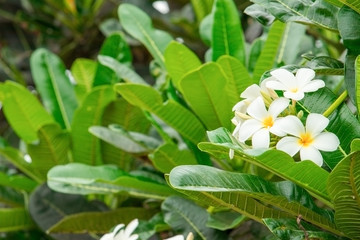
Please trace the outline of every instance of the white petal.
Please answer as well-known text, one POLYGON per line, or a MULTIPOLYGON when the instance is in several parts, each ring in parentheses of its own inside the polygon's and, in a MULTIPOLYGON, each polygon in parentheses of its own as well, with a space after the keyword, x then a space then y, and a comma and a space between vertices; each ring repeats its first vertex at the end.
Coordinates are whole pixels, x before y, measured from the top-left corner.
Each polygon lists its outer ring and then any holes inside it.
POLYGON ((260 96, 261 96, 260 89, 259 85, 253 84, 247 88, 241 93, 240 97, 243 98, 247 98, 245 99, 251 98, 249 99, 254 99, 260 96))
POLYGON ((320 150, 325 151, 335 151, 338 147, 340 143, 338 138, 335 134, 328 132, 324 132, 315 137, 313 144, 314 147, 320 150))
POLYGON ((306 120, 306 132, 311 133, 314 137, 320 133, 327 127, 329 123, 329 119, 320 114, 314 113, 310 113, 312 114, 309 114, 306 120))
POLYGON ((291 156, 293 156, 299 151, 301 147, 298 143, 298 141, 299 139, 295 137, 284 137, 277 143, 276 148, 277 149, 283 151, 287 153, 291 156))
POLYGON ((138 219, 135 219, 133 220, 129 223, 125 229, 125 234, 126 236, 130 236, 132 233, 137 227, 139 223, 138 219))
POLYGON ((294 75, 290 72, 288 70, 282 69, 277 69, 275 70, 270 72, 272 76, 273 76, 284 85, 288 88, 292 88, 292 87, 296 86, 296 79, 294 75))
POLYGON ((248 104, 246 104, 245 100, 243 100, 234 105, 234 108, 233 106, 232 111, 239 111, 245 113, 246 111, 247 106, 248 108, 248 104))
POLYGON ((297 70, 296 77, 300 86, 302 86, 307 83, 311 81, 315 76, 315 71, 309 68, 302 68, 297 70))
POLYGON ((289 99, 285 98, 279 98, 275 100, 274 100, 269 107, 268 112, 275 118, 289 106, 289 99))
POLYGON ((132 235, 125 239, 128 240, 137 240, 139 238, 138 234, 134 234, 132 235))
POLYGON ((249 138, 257 131, 263 127, 262 123, 257 120, 253 119, 248 119, 250 120, 246 120, 241 126, 239 132, 239 140, 240 142, 244 142, 249 138))
POLYGON ((286 135, 286 134, 282 129, 281 121, 278 121, 282 119, 276 119, 274 122, 273 126, 269 129, 269 131, 277 136, 282 137, 286 135))
POLYGON ((184 240, 184 236, 182 235, 178 235, 174 236, 170 238, 164 239, 165 240, 184 240))
POLYGON ((229 159, 233 159, 234 155, 234 151, 235 150, 231 149, 229 151, 229 159))
POLYGON ((298 101, 304 98, 304 92, 299 90, 300 91, 295 92, 287 91, 284 92, 284 96, 287 98, 292 99, 298 101))
POLYGON ((114 236, 112 233, 109 233, 104 235, 99 239, 102 240, 113 240, 114 236))
POLYGON ((238 136, 240 130, 241 124, 240 122, 239 124, 237 124, 232 134, 234 137, 238 136))
POLYGON ((314 148, 316 147, 308 146, 310 147, 304 147, 300 149, 300 158, 302 161, 305 160, 310 160, 312 161, 319 166, 322 166, 323 162, 323 159, 321 154, 318 149, 314 148))
POLYGON ((119 229, 121 229, 126 226, 123 224, 119 224, 114 228, 113 233, 115 234, 121 230, 119 229))
POLYGON ((276 124, 281 124, 282 128, 283 131, 288 134, 295 136, 300 137, 301 134, 305 132, 304 126, 303 125, 300 120, 300 119, 295 116, 291 115, 290 115, 288 116, 287 116, 278 120, 279 122, 276 124))
POLYGON ((304 92, 314 92, 318 90, 319 88, 323 88, 325 85, 324 81, 322 80, 314 80, 308 83, 300 89, 304 92))
POLYGON ((247 113, 252 117, 260 121, 266 117, 267 117, 268 114, 263 100, 262 97, 258 97, 250 104, 247 110, 247 113))
POLYGON ((266 87, 270 89, 279 90, 287 90, 287 87, 285 85, 278 81, 269 81, 267 82, 266 83, 266 87))
POLYGON ((269 132, 266 128, 263 128, 253 134, 252 139, 252 146, 254 149, 263 148, 269 148, 270 139, 269 132))

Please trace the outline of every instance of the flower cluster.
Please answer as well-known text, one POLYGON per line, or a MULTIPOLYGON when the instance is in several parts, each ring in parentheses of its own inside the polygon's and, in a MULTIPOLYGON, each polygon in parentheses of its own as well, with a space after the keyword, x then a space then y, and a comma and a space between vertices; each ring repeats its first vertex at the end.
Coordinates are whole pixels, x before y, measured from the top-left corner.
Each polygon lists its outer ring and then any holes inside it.
POLYGON ((129 223, 125 229, 124 230, 125 225, 124 224, 120 224, 116 226, 112 232, 107 234, 103 235, 100 240, 137 240, 139 236, 136 234, 132 234, 135 230, 137 227, 139 223, 138 219, 135 219, 129 223))
MULTIPOLYGON (((325 81, 314 79, 315 73, 312 69, 304 68, 300 68, 295 75, 284 69, 278 69, 270 72, 271 76, 263 81, 260 86, 255 84, 248 87, 240 96, 243 100, 236 104, 233 108, 235 115, 231 122, 236 125, 233 136, 243 143, 251 139, 251 144, 253 149, 276 147, 276 149, 281 150, 293 156, 300 151, 300 160, 310 160, 320 166, 324 163, 320 151, 335 151, 339 145, 339 141, 336 135, 332 133, 324 131, 330 121, 321 114, 312 113, 308 114, 304 126, 301 120, 303 113, 295 111, 296 102, 302 99, 307 92, 314 92, 325 86, 325 81), (283 96, 279 97, 275 90, 279 90, 283 92, 283 96)), ((234 153, 231 151, 230 156, 234 153)))

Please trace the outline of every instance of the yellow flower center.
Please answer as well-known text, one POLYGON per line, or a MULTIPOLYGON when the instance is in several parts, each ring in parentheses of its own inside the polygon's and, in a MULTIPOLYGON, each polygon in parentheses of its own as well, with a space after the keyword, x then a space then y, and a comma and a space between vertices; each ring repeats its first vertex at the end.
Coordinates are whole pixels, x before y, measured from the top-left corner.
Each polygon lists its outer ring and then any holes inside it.
POLYGON ((295 93, 300 89, 296 88, 292 88, 290 91, 294 93, 295 93))
POLYGON ((271 116, 266 117, 265 120, 264 118, 262 122, 264 127, 267 128, 269 128, 273 126, 274 122, 273 117, 271 116))
POLYGON ((310 133, 304 133, 300 135, 300 140, 299 138, 298 143, 304 147, 306 147, 310 146, 313 142, 314 140, 310 133))

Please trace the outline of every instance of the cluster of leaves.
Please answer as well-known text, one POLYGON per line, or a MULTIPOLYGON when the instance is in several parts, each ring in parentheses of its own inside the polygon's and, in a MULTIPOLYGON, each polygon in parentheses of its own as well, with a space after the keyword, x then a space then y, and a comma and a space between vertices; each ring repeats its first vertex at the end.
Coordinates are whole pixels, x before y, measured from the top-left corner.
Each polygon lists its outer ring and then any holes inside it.
POLYGON ((103 43, 97 60, 78 58, 68 71, 59 57, 45 49, 38 49, 31 56, 31 70, 38 96, 16 83, 10 81, 0 84, 0 98, 5 116, 13 129, 22 140, 22 144, 18 149, 3 143, 0 149, 2 158, 16 167, 21 173, 12 173, 5 167, 0 176, 0 199, 5 207, 0 209, 0 231, 13 231, 38 228, 55 239, 95 239, 119 223, 127 223, 136 218, 141 219, 137 232, 141 239, 173 233, 187 234, 192 231, 196 239, 230 239, 229 232, 248 219, 263 223, 272 234, 265 239, 357 239, 360 234, 359 178, 360 122, 343 101, 347 91, 355 107, 360 110, 360 95, 356 82, 359 78, 360 61, 357 57, 360 38, 358 31, 360 9, 356 1, 320 1, 256 0, 245 12, 265 24, 269 24, 264 35, 249 45, 245 41, 236 6, 232 0, 204 0, 191 2, 198 18, 201 39, 209 46, 204 63, 185 45, 174 40, 169 33, 154 28, 150 16, 131 4, 121 4, 118 9, 120 22, 125 32, 144 45, 154 58, 150 66, 156 84, 152 86, 133 70, 131 51, 122 33, 112 33, 103 43), (287 154, 278 150, 254 151, 236 141, 231 134, 232 107, 239 101, 239 95, 250 85, 268 76, 271 69, 279 66, 293 71, 304 66, 310 67, 318 73, 327 77, 327 88, 307 95, 296 107, 307 113, 326 113, 331 121, 327 130, 336 134, 340 141, 339 150, 324 155, 325 167, 321 168, 309 161, 297 162, 287 154), (305 30, 326 42, 327 56, 306 54, 298 63, 302 39, 308 39, 305 30), (332 76, 345 76, 345 87, 342 81, 331 84, 332 76), (345 46, 347 50, 344 63, 338 59, 345 46), (233 159, 228 158, 229 149, 236 151, 233 159), (346 89, 341 98, 337 97, 339 89, 346 89), (340 36, 345 44, 339 47, 340 36), (308 27, 294 22, 306 23, 308 27))

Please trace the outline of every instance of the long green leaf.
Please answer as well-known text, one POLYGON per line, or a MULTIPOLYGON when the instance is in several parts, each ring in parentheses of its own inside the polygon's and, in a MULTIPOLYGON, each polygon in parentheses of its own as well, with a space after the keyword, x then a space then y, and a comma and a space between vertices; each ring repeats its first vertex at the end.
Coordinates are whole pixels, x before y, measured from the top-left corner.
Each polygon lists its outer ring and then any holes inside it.
POLYGON ((229 149, 235 149, 235 153, 234 160, 243 160, 261 167, 283 178, 291 181, 302 187, 306 188, 311 194, 331 206, 330 200, 326 189, 326 183, 329 173, 323 169, 318 167, 312 161, 304 161, 297 163, 287 154, 281 151, 273 150, 269 150, 263 153, 259 153, 256 155, 244 152, 244 150, 237 145, 233 144, 231 138, 231 133, 225 129, 221 128, 208 133, 209 139, 212 143, 200 143, 199 146, 200 149, 213 155, 218 158, 228 158, 229 149), (316 175, 316 178, 312 177, 316 175))
POLYGON ((17 191, 10 187, 5 186, 1 186, 3 185, 2 182, 0 182, 0 204, 4 205, 8 207, 10 206, 13 207, 24 207, 25 204, 24 197, 23 193, 17 191))
POLYGON ((0 232, 5 232, 14 231, 25 230, 30 229, 35 227, 35 226, 28 213, 26 209, 22 208, 0 208, 0 232))
MULTIPOLYGON (((227 82, 228 80, 218 64, 214 63, 207 63, 200 68, 184 76, 180 82, 180 87, 186 101, 202 121, 208 129, 214 129, 223 126, 230 128, 232 123, 228 119, 231 119, 232 112, 232 105, 228 98, 230 98, 227 86, 227 82)), ((233 99, 239 96, 232 96, 233 99)))
MULTIPOLYGON (((229 194, 229 196, 238 194, 252 198, 262 202, 294 217, 301 215, 303 219, 313 224, 337 234, 341 233, 336 228, 332 220, 332 213, 317 207, 305 190, 288 181, 280 182, 269 182, 257 176, 248 174, 228 172, 211 167, 198 165, 196 166, 180 166, 173 169, 170 174, 169 181, 172 187, 182 190, 186 193, 187 191, 212 194, 229 194)), ((225 198, 219 197, 231 204, 231 198, 225 198)), ((257 218, 264 218, 261 213, 257 218)))
POLYGON ((164 54, 166 70, 167 70, 171 78, 173 83, 177 89, 181 90, 179 84, 182 77, 189 72, 201 66, 201 62, 197 56, 189 49, 184 45, 173 40, 166 49, 164 54))
POLYGON ((360 235, 360 162, 360 152, 355 152, 342 160, 335 168, 330 175, 328 181, 328 188, 329 194, 334 204, 335 210, 335 220, 337 227, 349 237, 356 240, 360 235))
POLYGON ((212 28, 212 60, 215 61, 222 55, 229 55, 239 59, 241 63, 245 65, 246 61, 245 42, 238 12, 237 8, 235 4, 232 0, 215 0, 213 11, 213 16, 214 18, 212 28))
POLYGON ((59 57, 45 49, 37 49, 32 55, 30 61, 32 76, 46 109, 52 114, 55 119, 63 128, 70 129, 70 125, 74 112, 77 107, 77 102, 74 87, 71 83, 65 72, 66 69, 59 57))
POLYGON ((176 192, 163 183, 158 183, 151 179, 146 178, 142 176, 138 177, 130 175, 119 169, 114 166, 110 166, 104 165, 95 167, 77 163, 73 163, 62 166, 57 166, 51 169, 48 173, 48 183, 49 187, 59 192, 75 194, 110 194, 119 193, 124 191, 135 197, 160 199, 164 199, 168 196, 176 194, 176 192))
POLYGON ((135 6, 130 4, 121 4, 118 10, 119 19, 124 29, 133 37, 141 42, 148 50, 161 67, 165 69, 163 52, 172 39, 172 37, 167 33, 163 31, 159 30, 153 28, 151 20, 149 16, 144 12, 135 6))
POLYGON ((54 166, 67 163, 70 161, 68 155, 70 148, 70 136, 67 132, 63 131, 58 124, 49 124, 44 126, 40 128, 38 132, 39 142, 28 144, 27 147, 28 152, 32 160, 31 165, 33 169, 36 169, 36 173, 42 178, 46 178, 48 170, 54 166))
POLYGON ((191 0, 191 3, 193 8, 198 22, 201 22, 204 17, 210 13, 213 5, 213 1, 215 0, 191 0))
POLYGON ((136 84, 119 84, 115 85, 115 90, 119 92, 128 102, 142 109, 150 112, 156 115, 160 118, 166 123, 170 126, 177 130, 181 135, 188 139, 195 144, 201 141, 205 136, 205 129, 197 118, 188 110, 173 100, 169 100, 163 104, 161 96, 156 90, 148 86, 136 84))
POLYGON ((0 90, 3 95, 3 99, 2 104, 4 113, 7 119, 11 126, 20 138, 26 142, 29 143, 36 141, 38 139, 37 132, 43 125, 55 122, 54 121, 53 118, 49 115, 36 98, 26 89, 22 86, 18 84, 13 82, 7 81, 0 89, 0 90))
POLYGON ((355 61, 355 84, 356 96, 356 100, 358 112, 360 111, 360 56, 358 56, 355 61))
POLYGON ((99 139, 94 136, 87 131, 92 126, 97 125, 101 125, 101 121, 103 112, 106 106, 110 103, 115 100, 115 93, 111 86, 100 86, 95 88, 87 95, 79 109, 75 113, 74 118, 72 124, 72 134, 73 156, 75 162, 80 162, 89 164, 94 165, 101 163, 100 148, 100 144, 99 139))
POLYGON ((0 172, 0 185, 7 186, 8 186, 17 190, 23 190, 29 192, 33 190, 36 187, 37 183, 29 178, 25 177, 27 176, 19 175, 8 175, 2 172, 0 172))
POLYGON ((76 95, 79 102, 83 102, 82 101, 86 94, 90 92, 92 87, 97 67, 97 63, 93 60, 81 58, 77 58, 74 62, 71 67, 71 72, 73 76, 76 83, 75 88, 76 95))
POLYGON ((265 43, 263 48, 254 68, 253 77, 254 81, 259 81, 263 73, 268 70, 273 68, 276 57, 278 53, 278 50, 280 46, 283 34, 285 30, 286 24, 276 21, 272 25, 268 34, 267 39, 265 43))
MULTIPOLYGON (((357 0, 330 0, 333 1, 337 1, 342 3, 346 5, 350 8, 355 11, 359 14, 360 14, 360 2, 357 0)), ((339 3, 338 6, 339 7, 341 7, 339 3)), ((350 24, 352 24, 351 22, 350 24)))

